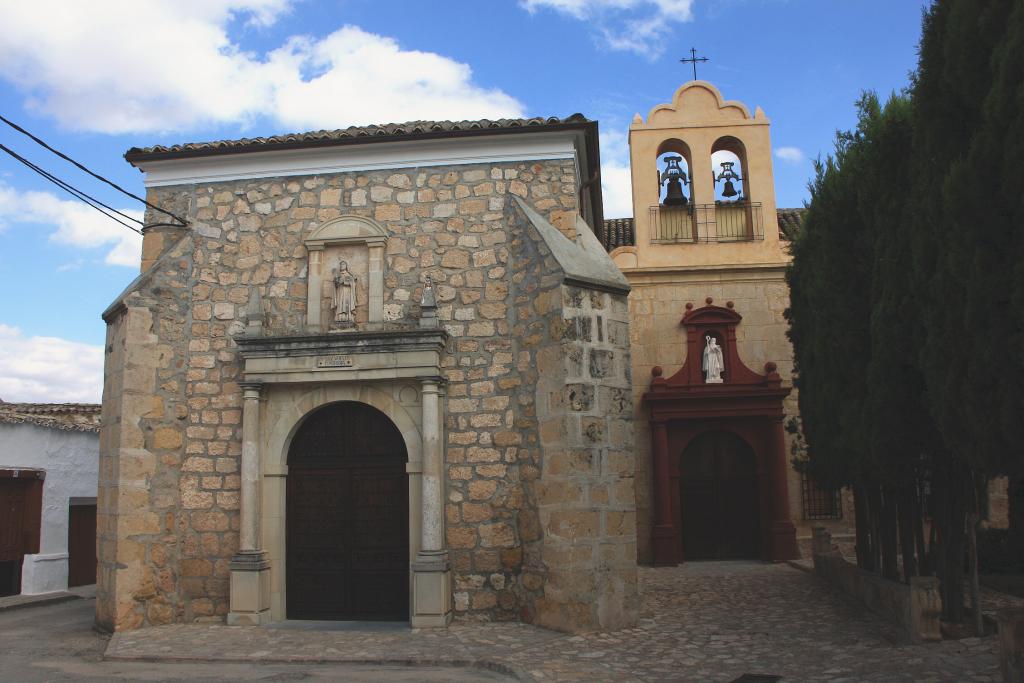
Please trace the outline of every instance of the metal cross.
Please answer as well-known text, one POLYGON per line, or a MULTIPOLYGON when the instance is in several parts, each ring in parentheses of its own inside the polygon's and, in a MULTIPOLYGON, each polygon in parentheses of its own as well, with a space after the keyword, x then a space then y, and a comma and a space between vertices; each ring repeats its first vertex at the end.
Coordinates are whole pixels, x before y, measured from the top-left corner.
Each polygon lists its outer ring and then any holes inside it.
POLYGON ((699 62, 706 62, 710 60, 705 57, 696 57, 696 49, 691 47, 691 58, 687 59, 688 58, 681 59, 680 62, 685 63, 692 63, 693 67, 694 80, 697 80, 696 63, 699 62))

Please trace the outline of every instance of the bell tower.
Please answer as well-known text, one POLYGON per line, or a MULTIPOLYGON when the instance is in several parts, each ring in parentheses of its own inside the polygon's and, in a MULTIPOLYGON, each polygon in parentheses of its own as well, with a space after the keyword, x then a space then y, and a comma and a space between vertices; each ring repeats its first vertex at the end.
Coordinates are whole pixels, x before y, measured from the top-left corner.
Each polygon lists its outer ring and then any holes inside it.
POLYGON ((653 107, 645 121, 639 114, 634 117, 629 133, 632 179, 635 244, 612 252, 616 263, 624 270, 680 266, 713 266, 721 264, 777 264, 787 260, 779 241, 768 119, 759 107, 753 114, 742 102, 725 100, 717 88, 709 82, 694 80, 679 88, 670 102, 653 107))
POLYGON ((629 298, 636 440, 636 483, 638 555, 642 563, 672 564, 714 554, 728 545, 726 537, 743 535, 727 526, 728 519, 758 530, 743 553, 764 559, 783 560, 796 556, 796 535, 810 535, 798 503, 788 492, 801 490, 799 475, 788 465, 789 435, 784 429, 785 420, 797 414, 796 397, 791 385, 793 363, 784 314, 789 302, 785 273, 790 257, 780 235, 776 205, 768 118, 759 107, 752 112, 741 102, 727 99, 709 82, 695 79, 680 86, 669 102, 652 107, 646 118, 636 115, 629 131, 634 219, 610 221, 619 232, 611 256, 632 285, 629 298), (692 512, 700 485, 682 455, 691 445, 723 439, 754 454, 757 462, 757 493, 732 498, 747 500, 751 507, 741 510, 730 502, 716 512, 692 512), (713 333, 697 334, 686 326, 712 311, 733 322, 713 333), (702 355, 712 335, 724 350, 713 379, 702 367, 702 355), (751 399, 762 395, 771 397, 771 406, 751 399))

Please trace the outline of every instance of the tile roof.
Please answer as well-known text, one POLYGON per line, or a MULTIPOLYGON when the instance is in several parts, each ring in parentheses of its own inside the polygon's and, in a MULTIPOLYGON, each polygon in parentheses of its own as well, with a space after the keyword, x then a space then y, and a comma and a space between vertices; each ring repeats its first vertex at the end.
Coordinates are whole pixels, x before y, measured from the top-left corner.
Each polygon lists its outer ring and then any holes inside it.
MULTIPOLYGON (((634 219, 630 217, 626 218, 608 219, 604 220, 604 231, 599 237, 602 243, 609 252, 620 246, 635 246, 634 219)), ((805 208, 778 208, 777 214, 781 237, 785 240, 789 239, 800 227, 805 208)))
POLYGON ((101 407, 97 404, 67 403, 59 404, 37 403, 10 403, 0 400, 0 423, 15 424, 26 423, 46 427, 72 431, 99 432, 101 407))
POLYGON ((791 240, 796 233, 800 229, 804 213, 806 208, 781 208, 777 210, 780 235, 783 239, 791 240))
POLYGON ((606 249, 610 251, 620 246, 630 246, 635 244, 634 225, 634 220, 631 216, 630 218, 606 219, 604 222, 604 234, 599 236, 606 249))
POLYGON ((514 119, 450 121, 417 121, 364 126, 353 126, 343 129, 317 131, 261 137, 178 144, 169 146, 135 147, 128 150, 124 156, 131 163, 149 159, 191 156, 204 156, 223 153, 336 145, 362 142, 387 141, 526 132, 534 130, 567 127, 580 127, 584 124, 597 124, 581 114, 577 113, 565 118, 553 117, 518 118, 514 119))

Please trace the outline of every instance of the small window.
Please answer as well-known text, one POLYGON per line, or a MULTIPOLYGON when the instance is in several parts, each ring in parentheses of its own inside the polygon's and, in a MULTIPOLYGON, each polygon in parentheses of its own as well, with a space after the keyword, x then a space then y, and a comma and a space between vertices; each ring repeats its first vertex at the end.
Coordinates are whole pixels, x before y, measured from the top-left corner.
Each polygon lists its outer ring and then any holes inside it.
POLYGON ((807 520, 835 520, 842 519, 841 491, 825 488, 805 473, 801 473, 803 505, 803 517, 807 520))

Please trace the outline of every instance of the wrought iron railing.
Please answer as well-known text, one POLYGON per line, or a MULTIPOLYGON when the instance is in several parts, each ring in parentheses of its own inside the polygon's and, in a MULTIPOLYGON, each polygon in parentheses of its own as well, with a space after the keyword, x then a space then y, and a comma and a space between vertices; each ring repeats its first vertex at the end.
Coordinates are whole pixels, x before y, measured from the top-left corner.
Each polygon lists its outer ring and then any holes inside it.
POLYGON ((764 239, 762 207, 760 203, 744 202, 703 204, 674 207, 654 206, 650 208, 651 242, 656 243, 721 242, 751 241, 764 239))
POLYGON ((655 206, 650 209, 650 223, 652 230, 652 242, 697 242, 696 224, 694 218, 693 205, 686 206, 655 206))
POLYGON ((801 474, 803 513, 804 520, 813 520, 842 519, 841 491, 826 488, 820 485, 805 473, 801 474))

